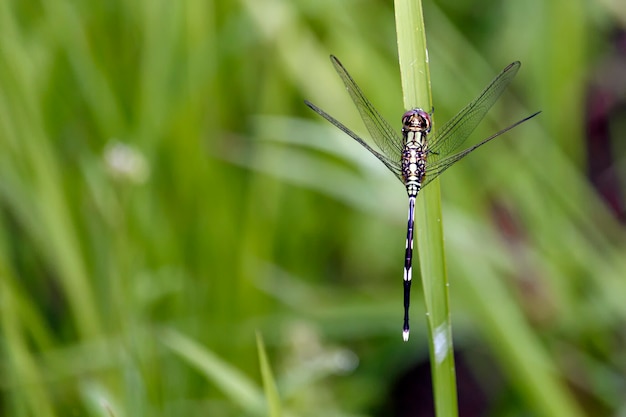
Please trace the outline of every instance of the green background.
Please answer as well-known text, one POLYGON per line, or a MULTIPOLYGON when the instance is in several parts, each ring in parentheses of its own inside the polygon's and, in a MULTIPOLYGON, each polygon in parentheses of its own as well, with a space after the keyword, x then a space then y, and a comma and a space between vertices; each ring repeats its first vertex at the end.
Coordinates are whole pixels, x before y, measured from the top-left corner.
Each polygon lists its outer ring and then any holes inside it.
MULTIPOLYGON (((401 343, 401 283, 406 221, 406 193, 398 180, 355 143, 302 104, 305 97, 359 132, 365 131, 327 56, 335 53, 387 120, 399 126, 402 104, 392 2, 320 0, 164 1, 6 1, 0 2, 0 407, 6 416, 266 416, 255 332, 263 336, 286 415, 335 416, 384 415, 394 379, 428 358, 420 285, 413 285, 411 341, 401 343)), ((446 1, 424 4, 436 124, 446 121, 512 60, 523 61, 519 75, 470 140, 475 141, 539 109, 542 114, 467 158, 442 176, 443 214, 455 342, 489 400, 490 416, 541 415, 543 400, 536 396, 537 366, 554 374, 580 415, 619 415, 624 409, 626 259, 623 228, 586 181, 585 102, 590 75, 614 53, 609 41, 615 22, 626 21, 626 11, 617 3, 597 1, 446 1)))

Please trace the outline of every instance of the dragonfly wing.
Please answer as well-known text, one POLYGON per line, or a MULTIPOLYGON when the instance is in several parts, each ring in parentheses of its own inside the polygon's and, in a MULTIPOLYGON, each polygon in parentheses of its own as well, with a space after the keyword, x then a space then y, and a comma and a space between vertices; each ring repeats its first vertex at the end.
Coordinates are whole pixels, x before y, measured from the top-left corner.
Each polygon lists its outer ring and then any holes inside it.
POLYGON ((521 65, 519 61, 516 61, 507 66, 478 96, 461 110, 454 117, 435 132, 430 140, 429 149, 431 155, 435 161, 444 159, 458 149, 461 145, 474 130, 516 75, 521 65))
POLYGON ((538 115, 540 111, 520 120, 504 129, 501 130, 477 144, 458 153, 428 164, 425 173, 425 177, 423 181, 422 188, 429 184, 429 183, 436 178, 448 168, 455 163, 476 149, 521 124, 538 115))
POLYGON ((400 161, 403 144, 402 138, 380 114, 366 97, 358 86, 340 62, 335 56, 331 55, 330 59, 343 82, 352 100, 356 106, 365 125, 377 147, 390 159, 394 161, 400 161))
POLYGON ((309 101, 305 100, 305 104, 317 113, 323 117, 335 126, 355 140, 383 163, 389 170, 393 172, 400 181, 402 181, 401 168, 399 158, 396 160, 392 160, 387 156, 382 154, 375 150, 370 146, 361 138, 336 119, 309 101))

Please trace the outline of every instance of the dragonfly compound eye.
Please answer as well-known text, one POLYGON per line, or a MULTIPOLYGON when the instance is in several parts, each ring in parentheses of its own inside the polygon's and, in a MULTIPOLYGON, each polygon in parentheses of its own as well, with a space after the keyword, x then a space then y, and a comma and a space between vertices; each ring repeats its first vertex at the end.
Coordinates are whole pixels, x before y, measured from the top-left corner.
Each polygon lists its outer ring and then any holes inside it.
POLYGON ((402 118, 403 129, 414 131, 418 131, 428 133, 431 127, 431 122, 430 115, 422 109, 413 109, 405 112, 402 118))

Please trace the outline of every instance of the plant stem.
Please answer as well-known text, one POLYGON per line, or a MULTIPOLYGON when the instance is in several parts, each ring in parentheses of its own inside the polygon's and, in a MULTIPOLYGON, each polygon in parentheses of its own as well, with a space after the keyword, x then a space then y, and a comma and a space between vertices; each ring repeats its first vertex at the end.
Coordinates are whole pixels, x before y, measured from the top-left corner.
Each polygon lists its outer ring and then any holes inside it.
MULTIPOLYGON (((430 358, 436 416, 454 417, 458 416, 454 361, 447 278, 444 251, 439 182, 435 180, 423 194, 416 199, 416 228, 417 252, 419 256, 428 327, 430 358)), ((430 82, 427 51, 421 0, 395 0, 395 8, 399 58, 405 109, 419 107, 431 110, 431 101, 430 82)))

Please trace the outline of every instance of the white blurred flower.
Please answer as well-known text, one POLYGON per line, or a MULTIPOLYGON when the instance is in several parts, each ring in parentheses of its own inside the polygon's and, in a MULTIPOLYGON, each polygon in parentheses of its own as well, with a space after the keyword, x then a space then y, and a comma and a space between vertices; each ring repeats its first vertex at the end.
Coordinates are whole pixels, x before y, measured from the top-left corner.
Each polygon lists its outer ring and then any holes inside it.
POLYGON ((130 182, 136 184, 142 184, 146 182, 150 174, 150 170, 146 159, 142 153, 136 148, 127 144, 114 140, 105 146, 104 155, 104 161, 109 172, 116 179, 130 182))

